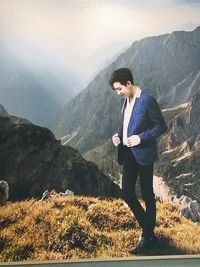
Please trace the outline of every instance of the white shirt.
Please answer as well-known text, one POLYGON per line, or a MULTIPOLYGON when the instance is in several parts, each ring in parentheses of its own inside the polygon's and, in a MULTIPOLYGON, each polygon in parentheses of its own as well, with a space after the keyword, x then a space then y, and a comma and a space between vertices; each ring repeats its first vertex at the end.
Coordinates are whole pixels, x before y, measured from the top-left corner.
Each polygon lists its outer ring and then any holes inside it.
POLYGON ((129 99, 127 98, 124 103, 126 102, 126 106, 124 112, 123 129, 123 144, 126 145, 127 145, 127 132, 130 119, 133 108, 135 103, 136 97, 138 97, 139 98, 141 94, 141 90, 137 85, 135 93, 133 97, 129 103, 129 99))

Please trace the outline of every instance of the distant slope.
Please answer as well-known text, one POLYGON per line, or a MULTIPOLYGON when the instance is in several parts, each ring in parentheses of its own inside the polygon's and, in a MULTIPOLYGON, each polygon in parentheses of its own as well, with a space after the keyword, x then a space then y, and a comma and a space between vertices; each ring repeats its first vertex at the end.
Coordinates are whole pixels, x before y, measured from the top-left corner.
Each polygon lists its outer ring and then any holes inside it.
POLYGON ((117 161, 117 149, 113 144, 111 140, 111 138, 109 138, 105 143, 83 154, 83 157, 87 160, 93 162, 98 165, 98 166, 102 172, 109 176, 115 181, 119 183, 121 180, 122 170, 122 166, 119 165, 117 161))
POLYGON ((62 115, 55 129, 55 135, 59 138, 65 135, 71 135, 74 131, 79 133, 68 143, 79 149, 81 153, 85 153, 95 147, 102 144, 117 130, 120 113, 120 100, 111 89, 108 84, 110 74, 116 69, 120 67, 128 67, 134 72, 135 81, 141 88, 150 90, 157 99, 163 108, 171 107, 191 100, 192 96, 200 89, 200 26, 191 32, 186 32, 182 31, 158 36, 145 38, 140 41, 136 41, 109 66, 98 73, 94 79, 88 84, 87 88, 76 97, 65 107, 62 115))
POLYGON ((0 31, 1 36, 0 51, 0 100, 10 114, 27 118, 34 123, 43 126, 53 129, 54 123, 57 115, 61 110, 61 109, 75 94, 73 88, 79 83, 78 78, 74 73, 64 68, 59 59, 55 59, 53 56, 43 49, 35 44, 21 37, 9 32, 4 33, 0 31))
POLYGON ((60 110, 60 106, 59 102, 54 99, 34 78, 27 69, 13 58, 12 59, 12 65, 0 64, 0 95, 1 103, 3 104, 10 114, 13 114, 17 116, 25 117, 30 120, 35 124, 42 125, 52 128, 52 120, 60 110))

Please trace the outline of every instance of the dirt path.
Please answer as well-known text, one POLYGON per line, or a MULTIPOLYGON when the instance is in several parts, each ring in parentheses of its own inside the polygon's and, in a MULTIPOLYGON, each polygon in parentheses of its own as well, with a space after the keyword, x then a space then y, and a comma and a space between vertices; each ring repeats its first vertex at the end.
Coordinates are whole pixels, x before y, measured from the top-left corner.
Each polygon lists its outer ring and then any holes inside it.
POLYGON ((156 196, 157 197, 162 201, 172 201, 173 198, 177 198, 170 192, 170 189, 165 183, 162 177, 154 176, 153 184, 154 192, 156 196))

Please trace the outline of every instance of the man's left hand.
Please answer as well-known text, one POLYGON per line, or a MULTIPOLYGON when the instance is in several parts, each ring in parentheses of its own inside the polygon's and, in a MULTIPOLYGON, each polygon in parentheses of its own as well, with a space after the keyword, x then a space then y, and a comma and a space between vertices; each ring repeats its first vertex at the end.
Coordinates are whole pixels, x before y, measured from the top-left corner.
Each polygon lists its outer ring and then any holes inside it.
POLYGON ((127 147, 132 147, 137 145, 141 143, 141 140, 139 136, 137 135, 133 135, 127 138, 127 147))

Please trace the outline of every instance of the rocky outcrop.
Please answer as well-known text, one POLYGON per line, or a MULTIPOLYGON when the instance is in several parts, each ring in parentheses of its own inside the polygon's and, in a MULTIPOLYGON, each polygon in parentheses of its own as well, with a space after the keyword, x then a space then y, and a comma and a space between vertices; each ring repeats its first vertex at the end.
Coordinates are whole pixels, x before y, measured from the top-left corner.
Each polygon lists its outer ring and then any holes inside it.
POLYGON ((7 116, 8 114, 8 113, 4 107, 4 106, 0 104, 0 116, 7 116))
POLYGON ((163 114, 169 116, 170 111, 173 115, 168 122, 169 131, 161 138, 160 143, 160 158, 157 165, 157 171, 164 177, 166 181, 178 196, 185 195, 192 198, 192 199, 199 200, 200 190, 200 185, 199 180, 200 172, 199 168, 200 162, 200 118, 199 113, 200 93, 196 93, 193 97, 191 102, 186 105, 182 109, 177 112, 174 109, 165 111, 169 114, 163 114))
POLYGON ((194 222, 199 223, 200 221, 200 210, 199 205, 196 200, 194 200, 189 203, 187 207, 183 208, 181 211, 181 215, 193 221, 194 222))
POLYGON ((1 180, 0 183, 0 204, 3 204, 8 200, 9 196, 9 186, 7 182, 3 180, 1 180))
POLYGON ((0 106, 0 116, 10 117, 9 118, 10 123, 21 124, 31 124, 31 122, 24 118, 18 117, 13 115, 9 115, 9 114, 5 108, 1 103, 0 106))
POLYGON ((0 118, 0 160, 1 164, 0 173, 0 177, 3 177, 8 183, 10 187, 10 200, 16 200, 34 197, 41 197, 44 190, 56 190, 56 192, 64 192, 68 189, 79 195, 106 196, 116 196, 120 193, 117 185, 111 181, 108 177, 101 173, 96 165, 87 161, 75 150, 68 146, 62 146, 58 140, 57 141, 50 130, 31 124, 26 123, 22 120, 7 116, 0 118))
POLYGON ((50 193, 47 189, 45 192, 44 191, 42 196, 40 200, 40 201, 47 200, 50 198, 66 197, 73 196, 74 196, 74 192, 70 190, 67 189, 64 193, 62 192, 58 193, 54 190, 53 189, 50 193))
POLYGON ((192 220, 192 222, 196 223, 200 223, 200 208, 198 202, 196 200, 192 200, 192 199, 188 197, 183 195, 178 201, 179 204, 184 207, 180 210, 180 214, 188 219, 192 220))

